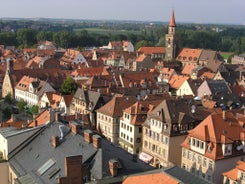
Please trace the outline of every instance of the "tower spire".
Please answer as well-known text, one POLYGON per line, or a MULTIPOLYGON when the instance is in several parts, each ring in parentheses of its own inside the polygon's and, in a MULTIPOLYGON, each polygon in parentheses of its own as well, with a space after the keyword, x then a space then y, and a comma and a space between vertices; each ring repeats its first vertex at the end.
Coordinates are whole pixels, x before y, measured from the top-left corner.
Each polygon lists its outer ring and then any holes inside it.
POLYGON ((172 10, 172 13, 169 25, 171 27, 176 27, 175 18, 174 14, 174 10, 172 10))

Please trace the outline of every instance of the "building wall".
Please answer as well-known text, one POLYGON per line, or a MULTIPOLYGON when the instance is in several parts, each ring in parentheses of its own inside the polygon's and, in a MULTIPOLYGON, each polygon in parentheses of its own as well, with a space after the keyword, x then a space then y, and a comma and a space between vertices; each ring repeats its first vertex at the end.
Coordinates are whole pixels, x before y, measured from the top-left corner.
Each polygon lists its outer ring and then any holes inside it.
POLYGON ((14 93, 14 89, 13 89, 9 74, 7 73, 6 72, 4 79, 2 89, 2 97, 4 98, 6 95, 11 94, 13 98, 15 96, 14 93))
POLYGON ((8 150, 8 146, 6 138, 4 137, 0 134, 0 151, 1 151, 3 155, 3 159, 6 159, 7 158, 8 150))
POLYGON ((169 158, 170 156, 169 147, 170 143, 169 140, 169 136, 165 135, 158 131, 154 131, 154 129, 149 127, 144 126, 142 132, 142 151, 152 156, 154 158, 153 159, 150 164, 156 167, 162 167, 160 166, 166 167, 174 165, 170 162, 169 158))
POLYGON ((206 81, 204 81, 200 86, 197 91, 197 96, 202 97, 206 95, 211 95, 212 94, 210 90, 206 81))
POLYGON ((181 167, 191 173, 201 178, 202 178, 211 183, 222 183, 223 179, 222 173, 230 170, 234 168, 235 168, 237 161, 242 159, 242 157, 241 156, 228 158, 219 160, 213 160, 206 157, 204 155, 194 151, 183 148, 182 151, 182 158, 181 167))
POLYGON ((178 135, 180 136, 169 137, 169 159, 168 161, 176 165, 181 166, 181 160, 182 150, 180 145, 182 144, 180 143, 183 143, 186 137, 185 135, 178 135))
POLYGON ((187 79, 176 92, 177 97, 178 96, 191 95, 195 96, 194 95, 192 91, 188 82, 187 83, 187 79))
POLYGON ((100 131, 101 129, 103 135, 111 142, 115 144, 119 143, 118 142, 119 132, 119 123, 117 123, 118 119, 119 118, 114 118, 110 116, 108 116, 102 113, 97 112, 97 129, 100 128, 100 131))
POLYGON ((8 172, 9 174, 8 166, 7 162, 4 162, 0 163, 0 180, 1 184, 9 184, 8 179, 8 172))

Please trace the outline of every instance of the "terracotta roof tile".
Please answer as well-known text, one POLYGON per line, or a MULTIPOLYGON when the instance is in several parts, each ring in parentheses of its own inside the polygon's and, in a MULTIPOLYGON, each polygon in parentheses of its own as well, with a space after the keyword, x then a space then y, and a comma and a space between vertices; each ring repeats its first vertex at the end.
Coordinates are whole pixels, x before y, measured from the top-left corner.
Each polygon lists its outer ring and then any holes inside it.
POLYGON ((33 127, 43 125, 49 122, 50 120, 50 114, 48 110, 46 110, 44 111, 35 118, 34 121, 30 122, 28 125, 28 127, 33 127))
POLYGON ((202 51, 203 50, 199 49, 183 48, 178 55, 176 59, 182 62, 186 62, 197 63, 202 52, 202 51))
POLYGON ((164 184, 162 183, 171 184, 179 184, 179 180, 176 179, 165 173, 156 173, 152 174, 149 174, 133 176, 130 176, 125 179, 122 184, 135 184, 139 183, 154 184, 164 184))
POLYGON ((170 87, 175 89, 179 89, 184 82, 189 79, 189 77, 175 74, 175 75, 172 76, 169 82, 170 87))
MULTIPOLYGON (((189 133, 188 137, 193 137, 203 141, 212 143, 214 147, 213 148, 211 152, 206 151, 205 156, 214 160, 221 159, 225 158, 224 157, 222 150, 222 144, 233 143, 233 141, 244 141, 244 138, 245 130, 239 125, 238 120, 236 120, 232 113, 228 112, 224 112, 222 113, 218 113, 212 114, 210 115, 206 118, 197 126, 193 129, 189 131, 189 133)), ((187 138, 182 145, 182 146, 187 147, 189 147, 187 141, 186 143, 187 138)), ((232 154, 236 154, 235 152, 232 154)))
POLYGON ((165 54, 166 50, 165 51, 165 47, 141 47, 138 49, 138 53, 145 54, 145 55, 160 54, 165 54))

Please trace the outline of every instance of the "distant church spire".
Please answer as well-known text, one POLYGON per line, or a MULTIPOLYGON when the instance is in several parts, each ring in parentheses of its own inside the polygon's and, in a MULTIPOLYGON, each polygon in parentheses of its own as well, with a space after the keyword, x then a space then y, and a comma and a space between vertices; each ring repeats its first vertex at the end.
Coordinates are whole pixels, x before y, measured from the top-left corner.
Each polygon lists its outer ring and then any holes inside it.
POLYGON ((176 27, 175 18, 174 14, 174 10, 172 10, 172 13, 169 25, 169 27, 176 27))
POLYGON ((175 59, 176 55, 176 48, 177 46, 175 33, 176 25, 175 21, 174 10, 172 10, 172 13, 170 21, 168 28, 168 34, 165 35, 165 48, 166 46, 165 58, 166 60, 171 61, 175 59))

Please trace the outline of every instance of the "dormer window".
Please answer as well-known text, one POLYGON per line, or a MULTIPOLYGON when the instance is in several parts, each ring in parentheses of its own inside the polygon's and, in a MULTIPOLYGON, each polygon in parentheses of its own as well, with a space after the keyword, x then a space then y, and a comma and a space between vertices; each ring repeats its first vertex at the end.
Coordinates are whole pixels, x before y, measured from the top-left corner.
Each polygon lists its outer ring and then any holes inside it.
POLYGON ((223 144, 222 147, 223 152, 224 156, 227 156, 232 154, 232 144, 223 144))

